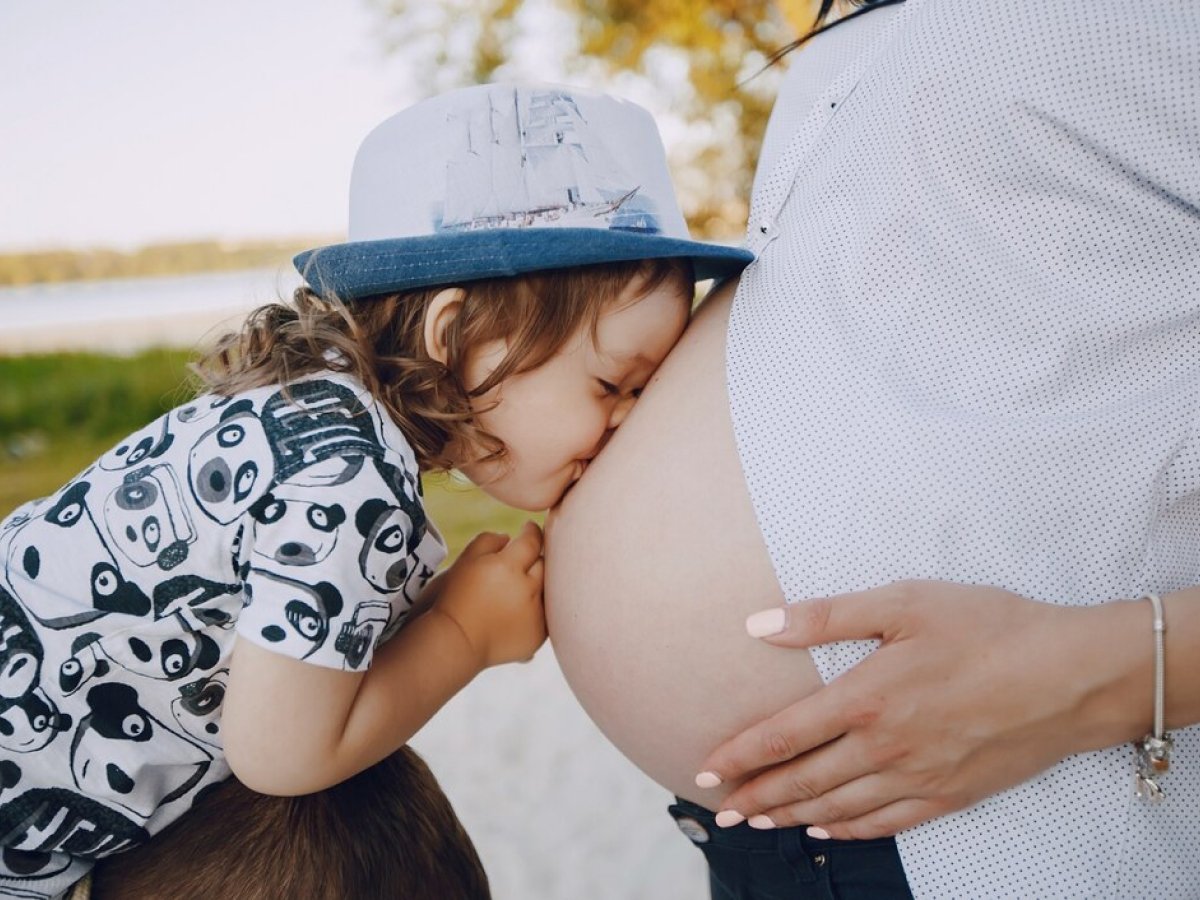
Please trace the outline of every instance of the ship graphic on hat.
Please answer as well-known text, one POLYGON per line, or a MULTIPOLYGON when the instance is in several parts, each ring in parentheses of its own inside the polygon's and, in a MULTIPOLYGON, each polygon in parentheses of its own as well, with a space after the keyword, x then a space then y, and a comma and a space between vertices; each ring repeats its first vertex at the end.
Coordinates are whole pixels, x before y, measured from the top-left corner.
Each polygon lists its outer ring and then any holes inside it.
POLYGON ((611 96, 565 86, 490 84, 461 89, 426 100, 385 120, 366 137, 357 154, 351 176, 349 241, 300 253, 294 263, 313 289, 346 299, 573 266, 651 258, 681 257, 691 260, 698 279, 735 275, 754 257, 743 248, 691 240, 671 184, 661 140, 651 115, 638 105, 611 96))

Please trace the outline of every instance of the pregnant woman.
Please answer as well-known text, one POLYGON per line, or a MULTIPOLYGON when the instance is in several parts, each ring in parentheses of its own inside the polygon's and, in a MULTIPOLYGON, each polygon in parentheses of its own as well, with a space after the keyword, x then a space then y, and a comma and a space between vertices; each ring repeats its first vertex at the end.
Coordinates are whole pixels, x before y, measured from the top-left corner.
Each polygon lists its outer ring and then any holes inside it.
POLYGON ((868 11, 817 36, 794 58, 768 130, 752 202, 749 241, 759 260, 706 303, 629 418, 548 524, 547 615, 557 656, 580 701, 612 741, 650 776, 681 798, 672 813, 709 859, 714 897, 1197 897, 1200 893, 1200 466, 1200 5, 1176 2, 1012 3, 913 0, 868 11), (1154 619, 1166 618, 1165 648, 1155 648, 1154 619), (1155 664, 1164 659, 1165 694, 1155 690, 1155 664))

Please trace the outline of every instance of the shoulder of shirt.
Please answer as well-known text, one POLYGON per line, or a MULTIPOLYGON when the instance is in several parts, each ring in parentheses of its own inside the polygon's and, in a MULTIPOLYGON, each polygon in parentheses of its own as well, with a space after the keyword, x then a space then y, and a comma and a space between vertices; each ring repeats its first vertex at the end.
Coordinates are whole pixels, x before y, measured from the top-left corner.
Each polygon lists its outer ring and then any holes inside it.
POLYGON ((385 456, 402 463, 404 468, 418 472, 415 452, 410 443, 383 405, 358 378, 347 372, 330 370, 313 374, 297 381, 323 380, 338 384, 352 391, 371 415, 375 425, 376 432, 385 450, 385 456))
POLYGON ((384 407, 363 383, 351 373, 328 369, 299 377, 285 384, 279 382, 248 389, 228 396, 219 396, 211 393, 199 396, 188 403, 182 404, 169 414, 178 419, 178 413, 192 407, 204 408, 204 404, 218 402, 221 408, 229 407, 241 401, 247 401, 258 412, 268 399, 279 394, 289 386, 319 382, 334 384, 353 394, 371 418, 372 430, 378 438, 385 459, 402 468, 418 472, 415 452, 407 439, 384 407))

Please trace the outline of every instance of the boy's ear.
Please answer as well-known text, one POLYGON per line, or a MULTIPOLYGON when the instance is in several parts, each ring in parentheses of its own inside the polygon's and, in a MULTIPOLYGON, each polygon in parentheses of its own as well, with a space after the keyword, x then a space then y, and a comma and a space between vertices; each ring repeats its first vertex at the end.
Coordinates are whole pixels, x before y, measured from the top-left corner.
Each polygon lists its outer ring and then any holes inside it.
POLYGON ((431 357, 444 365, 447 359, 446 332, 461 310, 465 295, 461 288, 446 288, 437 293, 430 303, 425 315, 423 326, 423 337, 426 350, 431 357))

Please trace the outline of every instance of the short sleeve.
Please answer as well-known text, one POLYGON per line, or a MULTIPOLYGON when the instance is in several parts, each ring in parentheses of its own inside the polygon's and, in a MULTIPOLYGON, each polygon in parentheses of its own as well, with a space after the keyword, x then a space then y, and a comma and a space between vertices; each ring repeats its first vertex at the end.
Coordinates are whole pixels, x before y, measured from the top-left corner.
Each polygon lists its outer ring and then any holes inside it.
POLYGON ((246 514, 246 546, 242 548, 245 605, 236 624, 239 636, 272 651, 321 666, 356 671, 366 670, 380 640, 399 626, 440 559, 429 559, 426 521, 417 486, 417 474, 400 461, 361 455, 335 456, 310 465, 275 485, 246 514))

